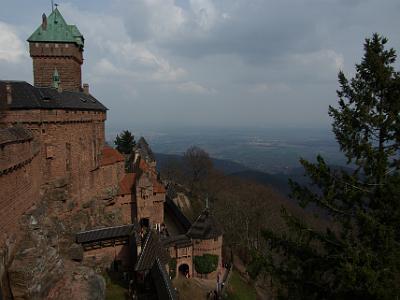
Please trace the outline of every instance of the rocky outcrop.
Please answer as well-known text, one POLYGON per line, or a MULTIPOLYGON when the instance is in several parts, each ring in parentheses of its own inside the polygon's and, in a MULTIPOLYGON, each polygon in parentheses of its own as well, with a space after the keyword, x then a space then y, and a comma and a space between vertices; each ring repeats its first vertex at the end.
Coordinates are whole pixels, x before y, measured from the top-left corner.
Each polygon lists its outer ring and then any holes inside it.
POLYGON ((96 274, 94 270, 87 267, 72 265, 66 268, 69 269, 63 277, 50 291, 45 299, 52 300, 68 300, 72 299, 77 300, 100 300, 105 299, 106 284, 104 279, 101 275, 96 274))
POLYGON ((91 199, 79 207, 69 203, 67 185, 60 182, 53 186, 49 186, 38 205, 28 214, 23 217, 21 225, 25 232, 20 242, 16 247, 15 254, 6 271, 8 275, 8 287, 13 299, 105 299, 105 282, 102 276, 98 275, 94 270, 101 272, 105 265, 100 262, 90 267, 82 265, 83 255, 83 250, 80 245, 74 243, 76 232, 97 227, 111 226, 118 222, 119 211, 105 211, 107 201, 102 199, 91 199))
POLYGON ((38 230, 28 233, 27 239, 24 239, 8 271, 9 281, 14 300, 23 299, 44 299, 51 287, 61 278, 64 271, 63 261, 58 251, 54 246, 50 245, 44 231, 38 230))
POLYGON ((74 261, 80 262, 82 261, 84 256, 84 252, 82 246, 75 243, 71 245, 71 246, 68 250, 68 255, 70 259, 74 261))

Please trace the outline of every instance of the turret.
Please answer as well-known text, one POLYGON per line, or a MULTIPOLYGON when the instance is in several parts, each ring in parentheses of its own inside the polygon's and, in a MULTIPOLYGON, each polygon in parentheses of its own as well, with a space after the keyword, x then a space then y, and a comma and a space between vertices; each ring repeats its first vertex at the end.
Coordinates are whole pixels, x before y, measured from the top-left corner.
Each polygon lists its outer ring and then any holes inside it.
POLYGON ((58 73, 58 82, 62 84, 62 89, 72 91, 82 91, 81 66, 83 62, 83 58, 84 38, 75 25, 68 25, 57 8, 47 18, 44 13, 42 17, 42 23, 28 39, 30 50, 30 55, 33 60, 33 65, 34 85, 38 87, 54 87, 54 75, 56 69, 58 73))

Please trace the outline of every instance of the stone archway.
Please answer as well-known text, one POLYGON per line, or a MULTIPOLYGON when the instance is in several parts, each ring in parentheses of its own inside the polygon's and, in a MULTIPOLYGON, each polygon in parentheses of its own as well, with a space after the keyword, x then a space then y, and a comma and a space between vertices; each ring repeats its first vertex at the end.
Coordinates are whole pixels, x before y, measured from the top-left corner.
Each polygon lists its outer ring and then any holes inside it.
POLYGON ((178 267, 179 275, 186 277, 189 277, 190 276, 190 272, 189 265, 185 263, 183 263, 178 267))

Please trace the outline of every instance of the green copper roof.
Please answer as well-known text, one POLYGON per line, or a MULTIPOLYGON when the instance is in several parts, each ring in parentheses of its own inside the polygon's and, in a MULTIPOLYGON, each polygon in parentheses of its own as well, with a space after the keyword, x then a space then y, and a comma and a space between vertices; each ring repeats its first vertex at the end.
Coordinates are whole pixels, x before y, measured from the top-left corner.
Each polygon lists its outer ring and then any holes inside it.
POLYGON ((48 16, 47 21, 47 26, 40 25, 32 35, 28 39, 29 42, 51 42, 70 43, 74 43, 81 47, 85 46, 84 45, 84 38, 75 25, 68 25, 57 8, 48 16))

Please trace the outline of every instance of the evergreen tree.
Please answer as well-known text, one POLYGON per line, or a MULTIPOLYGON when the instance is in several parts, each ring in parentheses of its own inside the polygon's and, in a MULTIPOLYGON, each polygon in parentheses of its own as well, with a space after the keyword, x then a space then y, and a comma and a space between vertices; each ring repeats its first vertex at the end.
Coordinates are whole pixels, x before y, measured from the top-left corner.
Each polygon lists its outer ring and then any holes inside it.
POLYGON ((360 64, 356 64, 356 76, 349 81, 341 71, 339 75, 338 108, 329 107, 329 114, 333 119, 333 132, 353 171, 347 171, 330 168, 320 155, 315 164, 302 159, 301 163, 312 182, 312 186, 303 186, 291 181, 292 196, 304 207, 311 203, 316 204, 329 219, 329 227, 323 230, 313 228, 305 222, 283 210, 283 216, 287 224, 288 230, 282 234, 268 230, 263 233, 270 251, 255 259, 258 266, 262 265, 270 275, 280 297, 287 299, 400 299, 400 161, 400 73, 394 70, 396 54, 393 49, 386 50, 387 39, 375 33, 371 39, 366 39, 364 46, 364 55, 360 64))
POLYGON ((132 150, 135 145, 134 137, 130 131, 126 130, 125 130, 119 135, 117 135, 115 140, 114 143, 116 146, 116 148, 120 153, 125 154, 131 154, 132 150))

